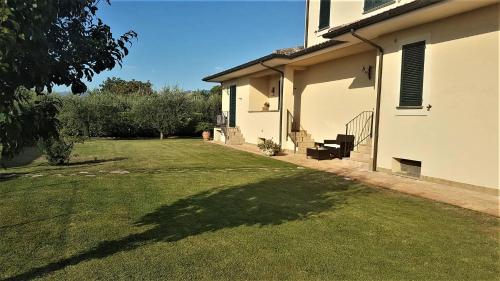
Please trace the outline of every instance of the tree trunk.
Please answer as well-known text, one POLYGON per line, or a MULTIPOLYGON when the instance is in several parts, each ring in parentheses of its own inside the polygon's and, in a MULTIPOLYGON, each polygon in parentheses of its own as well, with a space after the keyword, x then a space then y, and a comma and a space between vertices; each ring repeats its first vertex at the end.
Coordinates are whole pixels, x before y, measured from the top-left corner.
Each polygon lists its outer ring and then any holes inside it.
POLYGON ((164 136, 163 132, 160 132, 160 139, 163 140, 164 138, 164 136))

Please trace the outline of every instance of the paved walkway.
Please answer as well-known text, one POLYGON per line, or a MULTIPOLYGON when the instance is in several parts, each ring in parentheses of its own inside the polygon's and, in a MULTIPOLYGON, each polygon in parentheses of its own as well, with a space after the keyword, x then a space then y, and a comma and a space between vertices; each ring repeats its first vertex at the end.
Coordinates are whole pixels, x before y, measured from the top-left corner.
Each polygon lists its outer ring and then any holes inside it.
MULTIPOLYGON (((304 154, 282 153, 284 154, 272 158, 310 168, 321 170, 357 180, 368 185, 390 189, 405 193, 438 201, 481 212, 500 217, 500 208, 499 210, 500 197, 453 186, 435 183, 379 172, 373 172, 368 170, 368 164, 354 161, 336 159, 319 161, 312 159, 307 159, 304 154)), ((262 155, 259 149, 254 145, 247 144, 241 145, 224 145, 223 143, 211 142, 239 150, 262 155)))

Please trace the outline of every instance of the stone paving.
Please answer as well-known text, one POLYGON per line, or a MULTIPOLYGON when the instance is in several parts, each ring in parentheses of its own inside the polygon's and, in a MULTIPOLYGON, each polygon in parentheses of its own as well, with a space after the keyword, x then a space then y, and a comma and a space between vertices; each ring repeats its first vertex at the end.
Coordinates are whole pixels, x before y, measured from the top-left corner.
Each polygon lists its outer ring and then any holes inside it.
MULTIPOLYGON (((370 186, 395 190, 400 192, 430 199, 469 209, 500 217, 500 211, 499 207, 500 199, 499 195, 487 194, 458 187, 441 184, 380 172, 373 172, 368 170, 368 164, 354 161, 336 159, 319 161, 312 159, 307 159, 304 154, 283 153, 272 158, 283 161, 310 168, 333 173, 348 178, 354 179, 370 186)), ((257 154, 262 154, 256 146, 248 144, 238 145, 227 145, 217 142, 211 142, 218 145, 222 145, 239 150, 257 154)))

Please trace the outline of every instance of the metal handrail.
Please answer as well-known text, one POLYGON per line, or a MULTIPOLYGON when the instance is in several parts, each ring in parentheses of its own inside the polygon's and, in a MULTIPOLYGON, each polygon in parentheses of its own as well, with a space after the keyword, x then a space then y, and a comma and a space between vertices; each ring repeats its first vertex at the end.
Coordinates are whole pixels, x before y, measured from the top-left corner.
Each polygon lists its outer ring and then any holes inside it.
POLYGON ((287 111, 287 141, 289 137, 294 145, 294 153, 296 153, 297 143, 297 137, 295 133, 295 136, 294 137, 292 133, 296 132, 296 130, 294 127, 294 117, 288 109, 287 111))
POLYGON ((345 125, 346 129, 346 135, 353 135, 355 140, 353 149, 357 149, 365 140, 372 137, 373 133, 373 117, 374 111, 363 111, 357 115, 352 119, 345 125))
POLYGON ((219 114, 217 114, 216 119, 216 126, 225 127, 229 126, 228 117, 228 111, 223 111, 219 114))

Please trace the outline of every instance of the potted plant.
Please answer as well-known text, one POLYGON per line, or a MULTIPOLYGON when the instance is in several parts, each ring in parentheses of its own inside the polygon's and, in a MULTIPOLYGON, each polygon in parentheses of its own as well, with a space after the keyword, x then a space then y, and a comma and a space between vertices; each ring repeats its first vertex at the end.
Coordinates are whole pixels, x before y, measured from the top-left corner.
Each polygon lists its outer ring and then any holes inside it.
POLYGON ((269 102, 265 102, 263 108, 262 107, 263 111, 269 111, 270 105, 270 103, 269 102))
POLYGON ((278 154, 281 150, 281 146, 280 145, 275 143, 272 139, 266 139, 258 144, 258 146, 266 156, 274 156, 278 154))
POLYGON ((207 122, 199 122, 196 127, 197 132, 198 131, 201 131, 202 133, 203 140, 207 141, 210 140, 211 134, 211 130, 213 129, 213 125, 211 123, 207 122))

